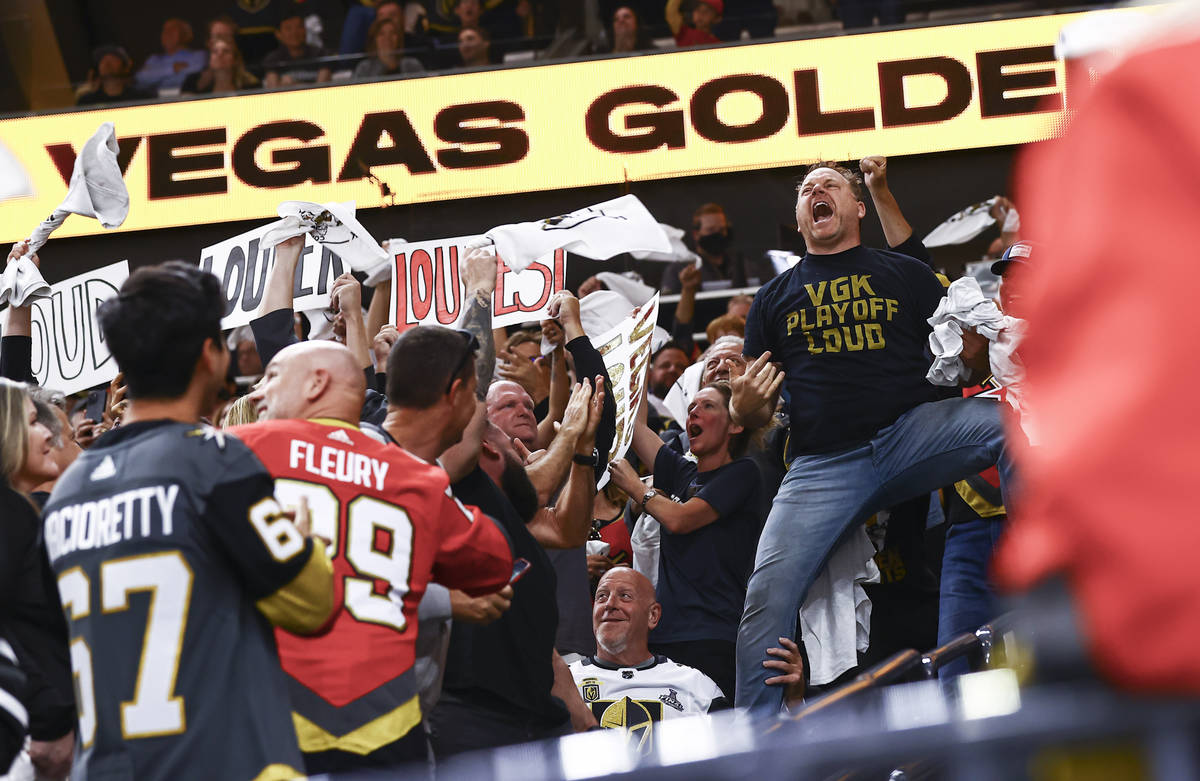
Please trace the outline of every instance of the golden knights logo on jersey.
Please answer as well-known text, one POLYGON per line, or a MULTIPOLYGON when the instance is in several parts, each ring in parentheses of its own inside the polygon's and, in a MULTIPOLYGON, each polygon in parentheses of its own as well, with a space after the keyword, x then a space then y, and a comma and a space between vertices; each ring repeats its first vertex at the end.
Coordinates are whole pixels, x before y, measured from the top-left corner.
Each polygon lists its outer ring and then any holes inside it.
POLYGON ((628 743, 640 753, 649 752, 653 747, 653 736, 654 724, 662 720, 662 705, 659 701, 645 700, 635 700, 627 697, 614 701, 606 700, 593 702, 591 706, 600 726, 606 729, 624 729, 628 743))
POLYGON ((624 730, 628 742, 642 754, 653 749, 655 725, 663 720, 685 717, 704 717, 717 700, 724 702, 723 694, 713 681, 696 669, 675 663, 664 656, 657 656, 645 664, 634 667, 618 667, 590 658, 584 658, 569 666, 582 698, 588 703, 601 728, 624 730))

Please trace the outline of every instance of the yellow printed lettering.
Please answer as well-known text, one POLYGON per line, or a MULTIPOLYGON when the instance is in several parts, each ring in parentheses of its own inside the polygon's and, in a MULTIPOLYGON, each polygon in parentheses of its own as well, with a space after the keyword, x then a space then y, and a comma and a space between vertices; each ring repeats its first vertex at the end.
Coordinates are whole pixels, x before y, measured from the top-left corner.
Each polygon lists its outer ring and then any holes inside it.
POLYGON ((832 316, 831 307, 828 305, 817 307, 816 312, 816 327, 820 327, 830 325, 832 324, 832 316))
POLYGON ((890 322, 892 320, 894 315, 898 313, 898 302, 894 299, 885 299, 887 306, 888 315, 887 318, 890 322))
POLYGON ((865 342, 863 332, 863 327, 861 324, 853 327, 843 326, 841 330, 844 336, 844 343, 847 351, 859 351, 863 350, 865 342))
POLYGON ((845 301, 849 299, 851 294, 850 277, 840 277, 832 281, 830 288, 831 297, 835 301, 845 301))
POLYGON ((787 314, 786 319, 787 335, 790 336, 799 323, 800 318, 798 312, 794 311, 787 314))
POLYGON ((877 323, 865 324, 865 333, 867 341, 867 350, 878 350, 883 349, 886 345, 883 335, 881 326, 877 323))
POLYGON ((829 329, 823 332, 824 344, 826 352, 839 352, 842 346, 840 333, 835 329, 829 329))
POLYGON ((815 355, 824 352, 824 350, 816 345, 811 332, 806 330, 804 333, 807 341, 809 353, 815 355))
POLYGON ((875 293, 869 284, 870 275, 859 275, 855 274, 851 281, 853 289, 853 296, 857 298, 865 292, 871 296, 875 296, 875 293))
POLYGON ((868 300, 857 299, 852 302, 852 312, 853 318, 857 321, 865 320, 868 316, 869 308, 868 300))
POLYGON ((850 302, 845 302, 838 304, 840 303, 831 304, 833 310, 839 323, 846 323, 845 315, 850 306, 850 302))
POLYGON ((827 284, 827 281, 821 281, 815 289, 811 284, 805 284, 805 288, 808 293, 810 300, 813 304, 818 306, 821 304, 827 284))
POLYGON ((877 298, 869 298, 870 310, 870 319, 874 320, 878 320, 884 308, 883 299, 877 298))

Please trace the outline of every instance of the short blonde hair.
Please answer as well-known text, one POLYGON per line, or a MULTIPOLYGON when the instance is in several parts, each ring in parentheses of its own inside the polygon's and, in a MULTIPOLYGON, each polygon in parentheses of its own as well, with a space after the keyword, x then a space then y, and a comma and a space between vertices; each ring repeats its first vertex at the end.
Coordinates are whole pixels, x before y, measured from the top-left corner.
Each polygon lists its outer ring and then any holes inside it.
POLYGON ((26 386, 0 377, 0 476, 11 487, 14 479, 25 463, 28 453, 29 427, 25 403, 29 396, 26 386))

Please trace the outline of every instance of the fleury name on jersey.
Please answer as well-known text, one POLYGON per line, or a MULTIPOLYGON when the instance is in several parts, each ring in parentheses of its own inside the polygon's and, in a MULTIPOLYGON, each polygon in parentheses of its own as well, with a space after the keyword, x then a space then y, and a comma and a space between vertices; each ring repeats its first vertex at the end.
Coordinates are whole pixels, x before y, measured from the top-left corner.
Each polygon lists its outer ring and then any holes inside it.
POLYGON ((173 513, 180 488, 177 484, 148 486, 121 492, 109 497, 64 506, 51 512, 45 520, 45 541, 51 562, 75 551, 107 547, 126 540, 155 536, 156 527, 161 536, 171 536, 174 528, 173 513))
POLYGON ((317 447, 314 443, 294 438, 290 443, 289 452, 289 467, 293 469, 301 469, 312 474, 328 479, 383 491, 386 475, 389 467, 388 463, 359 453, 355 453, 339 447, 321 446, 318 458, 317 447))

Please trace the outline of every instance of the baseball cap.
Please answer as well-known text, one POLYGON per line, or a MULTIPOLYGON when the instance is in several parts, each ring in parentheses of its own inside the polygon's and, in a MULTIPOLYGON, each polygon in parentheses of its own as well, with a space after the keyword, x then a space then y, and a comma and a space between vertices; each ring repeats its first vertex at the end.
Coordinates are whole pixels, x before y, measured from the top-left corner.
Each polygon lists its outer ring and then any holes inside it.
POLYGON ((701 0, 699 1, 710 6, 715 12, 719 16, 723 15, 724 5, 723 0, 701 0))
POLYGON ((1002 276, 1011 264, 1017 264, 1028 265, 1032 263, 1032 256, 1034 249, 1034 243, 1027 241, 1018 241, 1007 248, 999 259, 990 266, 991 273, 1002 276))
POLYGON ((124 48, 118 45, 112 44, 107 44, 97 47, 93 52, 93 64, 98 66, 102 59, 109 54, 115 55, 124 62, 127 66, 132 64, 132 60, 124 48))

